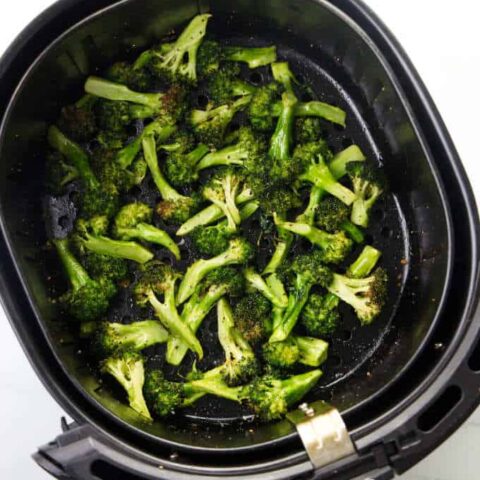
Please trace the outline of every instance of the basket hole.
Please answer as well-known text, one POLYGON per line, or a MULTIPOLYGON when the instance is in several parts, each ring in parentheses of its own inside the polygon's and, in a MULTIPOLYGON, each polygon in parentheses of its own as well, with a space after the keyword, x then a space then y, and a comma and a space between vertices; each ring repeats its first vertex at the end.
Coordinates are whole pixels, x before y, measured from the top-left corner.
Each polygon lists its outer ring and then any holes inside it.
POLYGON ((252 83, 257 85, 262 83, 263 81, 263 76, 258 72, 253 72, 250 76, 249 78, 252 83))
POLYGON ((340 337, 341 335, 342 340, 346 341, 350 341, 351 340, 353 336, 353 332, 350 330, 346 330, 346 329, 342 331, 340 337))
POLYGON ((419 429, 424 432, 428 432, 432 430, 442 422, 462 399, 462 390, 457 386, 449 386, 442 394, 430 407, 426 409, 418 419, 417 424, 419 429))
POLYGON ((197 104, 201 109, 205 109, 207 106, 209 102, 209 98, 205 95, 203 93, 202 95, 198 95, 197 100, 197 104))
POLYGON ((70 224, 69 217, 65 215, 63 216, 61 216, 58 221, 58 225, 63 229, 66 229, 70 224))
POLYGON ((388 239, 392 237, 393 233, 392 229, 389 227, 383 227, 381 231, 381 236, 387 239, 388 239))
POLYGON ((468 364, 470 369, 475 372, 480 372, 480 340, 479 340, 468 361, 468 364))

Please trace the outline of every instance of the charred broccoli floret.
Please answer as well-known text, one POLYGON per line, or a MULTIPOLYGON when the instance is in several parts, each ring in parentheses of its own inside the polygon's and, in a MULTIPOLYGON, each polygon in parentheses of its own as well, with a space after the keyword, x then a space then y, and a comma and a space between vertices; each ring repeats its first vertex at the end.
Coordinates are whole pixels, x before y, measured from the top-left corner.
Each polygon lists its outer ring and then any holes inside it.
POLYGON ((169 154, 165 163, 165 172, 170 182, 177 187, 181 187, 193 183, 199 179, 199 169, 197 168, 198 164, 204 156, 208 154, 209 150, 207 146, 201 144, 187 154, 179 149, 174 151, 169 154))
POLYGON ((309 335, 317 337, 330 337, 336 330, 340 320, 340 315, 338 310, 339 298, 331 294, 323 295, 311 294, 302 312, 301 322, 306 329, 309 335))
POLYGON ((247 95, 251 95, 256 92, 256 87, 238 78, 239 70, 230 66, 224 66, 208 78, 207 89, 209 95, 209 99, 217 105, 225 104, 229 102, 233 99, 247 95))
POLYGON ((234 313, 235 325, 245 339, 252 344, 256 344, 266 339, 271 332, 271 312, 272 308, 271 304, 265 297, 258 293, 253 293, 245 296, 234 306, 234 313))

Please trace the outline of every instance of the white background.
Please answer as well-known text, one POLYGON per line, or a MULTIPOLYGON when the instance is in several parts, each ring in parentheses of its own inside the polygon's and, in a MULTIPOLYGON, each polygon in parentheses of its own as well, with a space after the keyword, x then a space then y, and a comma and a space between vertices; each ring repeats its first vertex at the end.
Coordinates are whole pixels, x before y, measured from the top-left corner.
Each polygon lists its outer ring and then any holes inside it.
MULTIPOLYGON (((480 61, 480 38, 478 16, 480 9, 474 0, 366 0, 398 37, 419 71, 444 117, 471 179, 475 191, 480 194, 480 158, 478 145, 480 134, 480 97, 479 93, 480 61)), ((59 422, 62 412, 44 389, 28 364, 0 308, 0 480, 16 479, 25 480, 50 478, 36 467, 29 456, 37 447, 53 439, 59 432, 59 422)), ((480 476, 480 412, 477 412, 464 427, 430 457, 401 478, 407 480, 478 480, 480 476)), ((0 53, 4 50, 27 23, 53 2, 49 0, 23 0, 15 2, 0 2, 0 53)))

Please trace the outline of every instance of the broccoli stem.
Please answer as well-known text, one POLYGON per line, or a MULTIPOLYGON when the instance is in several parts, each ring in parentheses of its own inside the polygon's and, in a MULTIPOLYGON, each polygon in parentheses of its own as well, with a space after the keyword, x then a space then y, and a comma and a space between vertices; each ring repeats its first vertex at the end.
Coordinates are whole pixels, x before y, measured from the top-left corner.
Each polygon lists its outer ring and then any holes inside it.
POLYGON ((136 238, 143 241, 160 245, 166 248, 174 255, 177 260, 181 259, 180 249, 173 239, 164 231, 146 223, 138 223, 135 228, 127 229, 123 229, 123 235, 130 238, 136 238))
POLYGON ((277 123, 276 129, 271 139, 269 154, 272 159, 279 160, 285 160, 289 159, 293 140, 293 128, 295 120, 294 112, 297 100, 294 94, 286 91, 282 96, 282 111, 277 123))
POLYGON ((287 257, 294 239, 294 235, 291 233, 281 228, 278 228, 279 237, 279 241, 277 242, 275 250, 269 262, 263 271, 263 275, 272 274, 277 271, 277 270, 287 257))
MULTIPOLYGON (((266 283, 272 291, 278 296, 287 298, 287 308, 288 306, 289 300, 283 284, 277 275, 274 273, 267 277, 266 283)), ((274 306, 272 310, 272 323, 271 327, 270 332, 277 328, 277 327, 281 322, 283 318, 285 312, 285 308, 276 306, 274 306)))
POLYGON ((297 223, 289 222, 283 222, 278 225, 284 229, 291 232, 301 236, 309 240, 313 244, 318 246, 323 249, 327 249, 331 240, 331 235, 321 230, 316 228, 309 225, 297 223))
POLYGON ((347 220, 341 224, 341 229, 345 231, 356 243, 360 244, 364 243, 365 237, 365 236, 361 229, 351 222, 351 221, 347 220))
POLYGON ((274 305, 280 308, 286 308, 288 304, 288 299, 287 295, 278 295, 272 290, 261 276, 252 268, 248 268, 244 271, 244 275, 248 283, 253 289, 257 290, 274 305))
POLYGON ((275 81, 282 84, 287 91, 293 93, 293 83, 298 83, 292 71, 291 70, 288 62, 276 62, 271 65, 272 74, 275 81))
POLYGON ((156 148, 156 141, 152 134, 147 136, 142 139, 145 160, 148 166, 155 184, 164 200, 177 200, 183 197, 172 187, 170 185, 161 171, 159 166, 156 148))
POLYGON ((69 248, 69 243, 67 239, 58 239, 53 241, 63 266, 69 279, 73 289, 77 290, 87 284, 90 280, 89 274, 87 272, 71 252, 69 248))
POLYGON ((174 287, 166 289, 163 303, 159 301, 153 291, 148 292, 148 299, 161 323, 175 336, 179 338, 191 349, 196 353, 200 359, 203 358, 203 350, 199 341, 189 326, 185 324, 179 315, 176 308, 175 300, 174 287))
POLYGON ((282 389, 284 391, 286 402, 290 406, 298 402, 314 387, 322 375, 321 370, 314 370, 303 374, 293 376, 281 381, 282 389))
POLYGON ((248 158, 248 153, 243 146, 233 145, 218 151, 209 153, 200 160, 196 167, 197 171, 199 171, 217 166, 243 165, 244 161, 248 158))
MULTIPOLYGON (((192 217, 180 227, 176 234, 178 236, 183 236, 187 235, 200 226, 203 226, 211 224, 225 216, 224 213, 220 207, 216 205, 210 205, 210 206, 202 210, 192 217)), ((241 205, 253 199, 253 192, 247 188, 236 197, 235 202, 237 205, 241 205)))
POLYGON ((294 338, 299 348, 300 357, 299 359, 299 363, 312 367, 318 367, 326 361, 328 354, 328 350, 329 344, 326 342, 320 339, 310 337, 296 336, 294 338))
POLYGON ((159 93, 142 93, 136 92, 127 87, 127 86, 116 83, 94 76, 90 76, 85 83, 85 91, 91 95, 113 101, 124 101, 158 109, 161 104, 162 99, 164 95, 159 93))
POLYGON ((116 159, 121 168, 127 169, 133 162, 141 150, 143 139, 149 136, 154 135, 159 143, 163 142, 169 138, 177 129, 174 125, 164 125, 161 120, 157 121, 154 121, 145 127, 142 133, 133 141, 118 152, 116 159))
MULTIPOLYGON (((182 319, 195 334, 197 332, 205 318, 214 306, 226 293, 227 287, 223 285, 210 291, 199 300, 197 295, 193 295, 185 305, 181 314, 182 319)), ((188 350, 188 346, 178 338, 170 338, 167 344, 167 348, 166 359, 169 364, 177 366, 181 364, 188 350)))
POLYGON ((51 126, 48 131, 48 140, 51 147, 58 151, 68 159, 73 165, 88 189, 97 189, 100 185, 90 166, 88 156, 78 144, 69 139, 55 126, 51 126))
POLYGON ((368 276, 373 270, 377 264, 382 254, 380 251, 370 246, 366 246, 360 255, 354 263, 350 265, 347 271, 347 276, 354 278, 363 278, 368 276))
POLYGON ((268 65, 276 61, 277 57, 276 50, 276 46, 271 46, 269 47, 254 48, 240 47, 225 47, 224 52, 227 59, 231 61, 244 62, 248 64, 249 68, 253 69, 259 67, 268 65))
POLYGON ((87 235, 85 239, 83 239, 82 244, 86 249, 97 254, 130 260, 143 264, 151 260, 155 256, 149 250, 135 242, 115 240, 106 237, 87 235))
POLYGON ((296 222, 301 223, 308 225, 313 225, 315 222, 315 217, 317 212, 318 206, 324 195, 325 191, 320 187, 314 185, 311 190, 308 204, 304 212, 298 216, 297 215, 296 222))
POLYGON ((299 103, 295 109, 295 116, 300 117, 319 117, 344 127, 346 126, 346 112, 340 108, 318 101, 309 101, 311 102, 299 103))

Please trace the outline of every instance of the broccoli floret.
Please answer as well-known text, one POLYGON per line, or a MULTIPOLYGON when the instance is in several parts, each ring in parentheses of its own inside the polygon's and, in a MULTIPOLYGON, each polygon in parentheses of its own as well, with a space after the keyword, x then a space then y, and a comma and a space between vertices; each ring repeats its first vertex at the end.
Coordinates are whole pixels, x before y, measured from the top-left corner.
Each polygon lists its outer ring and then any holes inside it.
POLYGON ((268 343, 265 344, 262 351, 265 362, 270 366, 276 369, 286 370, 290 369, 296 365, 300 356, 299 346, 293 337, 289 337, 285 340, 280 342, 268 343))
POLYGON ((273 290, 268 286, 267 282, 263 279, 261 275, 256 272, 252 267, 248 267, 250 268, 245 269, 244 273, 247 284, 250 288, 256 290, 260 293, 271 302, 274 306, 281 308, 286 308, 288 304, 288 299, 285 293, 279 295, 273 290))
POLYGON ((221 68, 214 74, 208 78, 207 89, 209 95, 209 99, 217 105, 223 105, 238 97, 255 94, 256 90, 256 87, 238 78, 239 69, 232 68, 228 66, 221 68))
POLYGON ((340 319, 340 315, 338 310, 339 300, 335 295, 329 294, 325 295, 311 294, 302 312, 301 322, 306 329, 309 335, 317 337, 330 337, 337 329, 340 319))
POLYGON ((219 255, 227 249, 230 240, 234 234, 228 226, 224 224, 217 224, 217 225, 205 227, 202 226, 195 229, 191 235, 192 241, 195 247, 202 255, 211 256, 219 255))
POLYGON ((84 266, 94 279, 103 278, 115 282, 120 282, 128 277, 129 270, 128 269, 128 263, 122 258, 118 258, 105 255, 101 255, 89 252, 84 252, 83 261, 84 266))
POLYGON ((322 135, 322 127, 320 119, 313 117, 308 117, 304 118, 297 118, 295 122, 295 144, 304 144, 312 142, 317 142, 321 141, 322 135))
MULTIPOLYGON (((208 274, 195 290, 193 294, 183 308, 181 316, 183 321, 189 326, 194 333, 198 331, 204 319, 219 300, 226 295, 233 297, 241 295, 244 291, 245 287, 244 280, 241 274, 232 268, 228 267, 215 270, 208 274)), ((180 365, 188 349, 186 345, 178 339, 174 338, 169 340, 167 347, 167 362, 173 365, 180 365)))
POLYGON ((267 338, 271 331, 271 313, 272 307, 270 302, 259 293, 253 293, 245 296, 234 306, 234 313, 235 325, 245 339, 252 344, 256 344, 267 338))
POLYGON ((172 252, 176 259, 180 260, 181 256, 179 247, 171 237, 164 231, 152 225, 153 210, 147 205, 139 202, 126 205, 122 208, 116 217, 113 232, 115 238, 126 241, 136 239, 160 245, 172 252))
POLYGON ((201 43, 197 53, 197 74, 200 79, 209 78, 217 72, 220 68, 221 63, 224 58, 223 50, 219 43, 211 40, 206 40, 201 43))
POLYGON ((333 281, 326 287, 330 292, 352 307, 360 321, 364 325, 369 325, 379 316, 385 303, 387 282, 387 273, 379 267, 372 275, 366 278, 356 279, 337 274, 333 274, 333 281))
POLYGON ((152 76, 148 69, 143 66, 138 66, 132 65, 127 62, 117 62, 110 67, 106 72, 105 75, 107 79, 113 82, 123 84, 134 90, 138 90, 142 92, 147 92, 155 87, 152 76))
POLYGON ((143 143, 144 157, 146 161, 153 179, 162 197, 162 200, 157 207, 157 213, 166 221, 170 221, 174 223, 183 223, 193 215, 198 208, 200 202, 197 198, 184 196, 179 193, 168 183, 159 166, 155 139, 152 134, 143 139, 143 143))
POLYGON ((138 305, 150 305, 161 322, 173 336, 180 338, 191 349, 201 358, 203 357, 203 351, 202 346, 189 326, 184 323, 179 314, 175 304, 176 282, 180 278, 180 274, 167 265, 156 261, 152 261, 145 265, 135 286, 134 291, 138 305), (158 296, 163 296, 163 301, 159 300, 158 296))
POLYGON ((153 414, 159 417, 164 417, 173 414, 177 408, 184 406, 185 398, 185 384, 169 381, 165 379, 163 372, 157 370, 153 370, 147 372, 143 389, 147 403, 153 414))
POLYGON ((220 343, 225 353, 225 362, 222 367, 222 375, 227 385, 232 386, 240 385, 246 383, 256 375, 258 371, 258 365, 256 357, 252 349, 235 325, 233 313, 227 300, 221 299, 218 303, 217 309, 218 319, 218 334, 220 343))
POLYGON ((351 220, 354 224, 367 228, 369 223, 369 214, 372 208, 378 199, 382 194, 384 190, 384 180, 377 170, 363 162, 355 162, 348 165, 347 170, 349 176, 352 182, 354 192, 356 196, 352 208, 351 220))
POLYGON ((59 299, 60 302, 74 319, 80 321, 88 321, 97 319, 105 313, 109 306, 109 302, 116 293, 116 289, 113 283, 106 278, 92 279, 82 265, 74 256, 69 249, 68 240, 64 239, 54 241, 55 246, 72 288, 59 299))
POLYGON ((91 95, 112 101, 110 102, 101 102, 102 109, 99 113, 105 128, 110 129, 124 128, 125 124, 136 118, 163 117, 170 119, 173 122, 181 117, 184 113, 185 101, 185 90, 177 85, 173 85, 166 93, 145 93, 134 91, 124 85, 112 82, 108 80, 92 76, 87 79, 85 86, 85 91, 91 95))
POLYGON ((262 47, 247 47, 229 46, 224 48, 224 55, 227 60, 246 63, 248 67, 252 69, 268 65, 276 61, 277 57, 276 50, 276 46, 262 47))
POLYGON ((169 334, 159 322, 154 320, 146 320, 144 321, 138 321, 127 325, 118 323, 103 322, 97 330, 94 337, 92 345, 95 353, 103 357, 127 351, 133 351, 138 352, 153 345, 164 343, 168 340, 169 334))
POLYGON ((187 271, 180 286, 177 297, 177 304, 181 304, 190 298, 199 284, 206 275, 216 269, 231 265, 239 265, 246 264, 252 257, 254 250, 251 244, 243 238, 235 238, 230 240, 228 249, 221 254, 208 260, 202 259, 198 260, 188 267, 187 271))
POLYGON ((151 421, 151 417, 143 395, 143 387, 145 378, 143 358, 138 353, 127 352, 110 357, 103 362, 101 368, 102 372, 113 376, 123 387, 127 394, 130 407, 147 420, 151 421))
POLYGON ((221 148, 224 143, 226 131, 236 113, 240 111, 249 104, 251 96, 243 96, 237 100, 214 108, 210 104, 206 110, 193 110, 190 114, 188 120, 198 141, 215 148, 221 148))
POLYGON ((270 132, 274 130, 276 123, 276 121, 273 110, 273 106, 280 94, 280 88, 278 84, 274 83, 271 83, 264 86, 259 87, 253 95, 249 107, 248 116, 253 129, 260 132, 270 132))
POLYGON ((299 358, 298 362, 301 364, 312 367, 319 367, 327 360, 329 344, 323 340, 316 338, 301 336, 295 336, 294 338, 299 348, 299 358))
POLYGON ((49 191, 54 194, 59 195, 63 193, 66 185, 79 178, 79 174, 76 168, 66 162, 62 154, 58 152, 52 152, 47 156, 46 167, 46 185, 49 191))
POLYGON ((97 131, 96 117, 93 108, 95 99, 90 98, 87 96, 82 99, 76 104, 68 106, 62 109, 61 115, 58 121, 59 128, 70 138, 77 142, 86 142, 93 138, 97 131))
POLYGON ((361 229, 355 225, 349 220, 350 210, 347 206, 337 199, 333 197, 329 197, 321 202, 318 207, 317 224, 328 232, 333 233, 343 230, 349 237, 357 243, 364 243, 364 235, 361 229))
POLYGON ((294 281, 289 296, 289 305, 281 321, 276 324, 269 340, 270 343, 284 341, 290 334, 295 326, 302 311, 309 298, 311 288, 315 285, 325 286, 330 284, 332 279, 332 272, 323 265, 323 256, 320 251, 315 251, 309 254, 297 256, 292 263, 290 270, 294 277, 294 281))
POLYGON ((201 143, 194 150, 187 154, 180 150, 175 150, 169 154, 165 163, 165 172, 170 182, 177 187, 181 187, 197 181, 199 178, 199 171, 197 167, 198 164, 205 155, 209 153, 209 148, 201 143))
MULTIPOLYGON (((178 236, 183 236, 187 235, 193 231, 198 227, 211 224, 223 218, 224 214, 221 208, 216 205, 210 205, 196 214, 184 223, 175 234, 178 236)), ((235 202, 237 206, 244 205, 241 211, 247 213, 258 209, 258 203, 252 200, 254 197, 252 190, 250 188, 246 188, 236 197, 235 202)))
POLYGON ((94 217, 89 220, 79 219, 76 224, 75 239, 77 247, 82 252, 86 251, 101 255, 128 260, 131 260, 141 264, 148 262, 153 258, 153 253, 136 242, 129 241, 115 240, 105 236, 106 229, 100 232, 95 225, 108 223, 107 217, 94 217))
POLYGON ((152 58, 149 65, 150 70, 159 78, 168 82, 175 81, 193 83, 197 82, 197 53, 205 35, 208 21, 211 16, 210 14, 205 14, 194 17, 193 19, 173 44, 151 51, 150 55, 152 58))
POLYGON ((342 231, 332 234, 306 224, 287 222, 282 222, 276 219, 276 223, 278 227, 303 237, 310 241, 314 245, 321 249, 324 263, 338 264, 346 258, 352 249, 353 243, 342 231))

